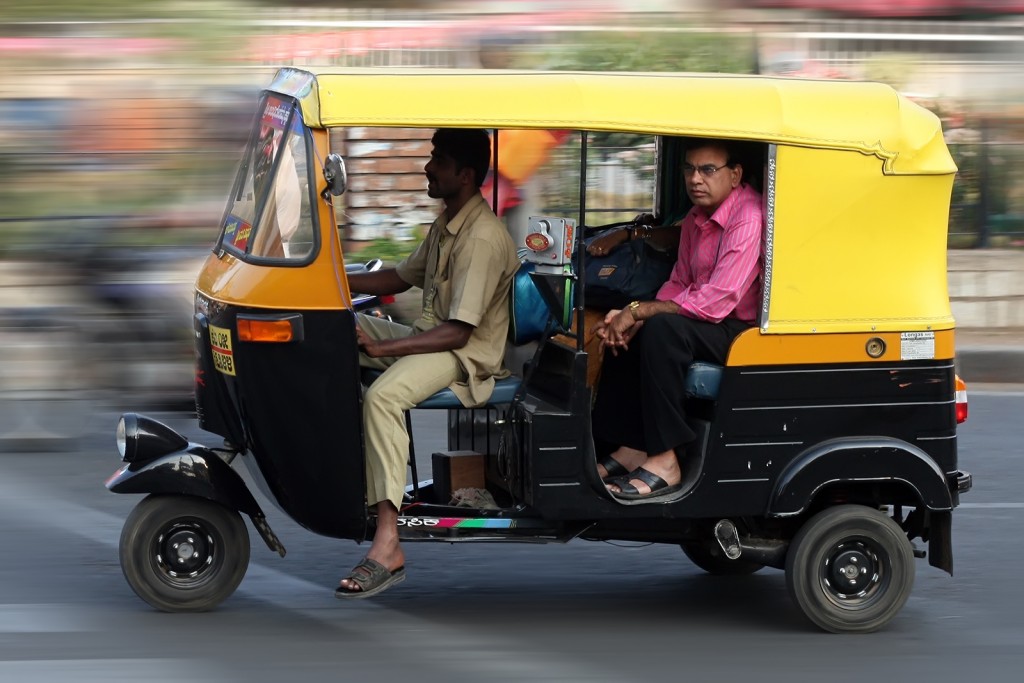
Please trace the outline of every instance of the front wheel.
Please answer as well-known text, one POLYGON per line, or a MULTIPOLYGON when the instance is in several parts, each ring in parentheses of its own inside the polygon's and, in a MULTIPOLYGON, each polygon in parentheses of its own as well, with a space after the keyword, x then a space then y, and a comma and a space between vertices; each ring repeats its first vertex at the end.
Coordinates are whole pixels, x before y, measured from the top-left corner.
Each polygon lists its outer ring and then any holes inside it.
POLYGON ((915 576, 912 546, 901 528, 889 517, 877 510, 857 505, 842 505, 825 510, 812 517, 799 531, 791 543, 786 562, 786 581, 790 594, 806 616, 821 629, 836 633, 876 631, 890 622, 904 605, 910 594, 915 576))
POLYGON ((233 593, 243 578, 249 562, 250 547, 247 529, 239 513, 209 500, 194 497, 153 494, 143 499, 129 514, 121 534, 119 552, 123 574, 135 593, 156 609, 167 612, 199 612, 213 609, 233 593))

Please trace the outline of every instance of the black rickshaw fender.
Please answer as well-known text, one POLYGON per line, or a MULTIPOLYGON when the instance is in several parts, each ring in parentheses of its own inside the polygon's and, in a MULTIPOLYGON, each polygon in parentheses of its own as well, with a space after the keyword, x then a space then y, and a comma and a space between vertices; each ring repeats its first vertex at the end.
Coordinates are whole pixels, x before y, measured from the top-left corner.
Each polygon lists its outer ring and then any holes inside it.
POLYGON ((106 487, 114 493, 146 493, 192 495, 210 500, 253 517, 263 515, 261 508, 238 473, 233 469, 213 450, 197 444, 190 444, 185 449, 150 460, 137 463, 126 463, 107 480, 106 487))
POLYGON ((780 475, 768 503, 768 516, 783 517, 798 515, 804 512, 823 488, 837 484, 852 483, 900 483, 914 492, 920 505, 932 512, 947 512, 953 509, 952 495, 945 475, 934 460, 920 448, 901 440, 883 437, 853 437, 834 439, 818 443, 793 459, 780 475))

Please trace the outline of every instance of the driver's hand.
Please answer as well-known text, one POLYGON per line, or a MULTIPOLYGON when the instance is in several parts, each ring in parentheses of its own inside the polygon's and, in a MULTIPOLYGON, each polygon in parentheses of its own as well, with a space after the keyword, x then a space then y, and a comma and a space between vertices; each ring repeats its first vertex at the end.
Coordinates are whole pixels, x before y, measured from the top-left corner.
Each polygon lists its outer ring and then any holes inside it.
POLYGON ((369 357, 376 358, 382 355, 379 351, 378 341, 368 336, 357 324, 356 329, 357 346, 369 357))

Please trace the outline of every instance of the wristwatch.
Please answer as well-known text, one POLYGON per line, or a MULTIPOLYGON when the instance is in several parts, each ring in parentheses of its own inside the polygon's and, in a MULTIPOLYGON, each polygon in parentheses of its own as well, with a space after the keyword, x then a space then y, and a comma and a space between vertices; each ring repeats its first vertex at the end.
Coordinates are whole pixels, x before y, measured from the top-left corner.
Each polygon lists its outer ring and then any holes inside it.
POLYGON ((638 313, 640 306, 640 301, 634 300, 628 304, 628 310, 635 321, 639 321, 638 313))

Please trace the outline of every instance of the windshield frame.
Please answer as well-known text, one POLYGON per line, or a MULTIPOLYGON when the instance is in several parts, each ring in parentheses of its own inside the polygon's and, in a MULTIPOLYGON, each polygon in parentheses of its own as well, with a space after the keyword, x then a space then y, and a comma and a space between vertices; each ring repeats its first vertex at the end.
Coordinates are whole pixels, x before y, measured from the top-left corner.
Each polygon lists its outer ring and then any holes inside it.
POLYGON ((318 203, 319 197, 316 192, 316 165, 307 161, 306 168, 307 196, 312 242, 309 252, 301 257, 262 256, 251 253, 259 230, 264 227, 264 218, 270 197, 279 180, 278 176, 284 155, 280 152, 285 146, 289 135, 300 135, 307 160, 317 159, 312 133, 302 119, 300 103, 293 97, 267 90, 262 93, 251 128, 219 226, 220 232, 213 251, 222 257, 226 252, 245 262, 270 266, 301 267, 307 265, 316 259, 321 245, 321 230, 318 203), (260 141, 261 130, 265 125, 266 113, 272 99, 278 100, 277 106, 286 105, 291 111, 281 128, 282 132, 269 173, 272 181, 261 188, 257 196, 254 192, 255 213, 244 250, 227 239, 229 224, 234 221, 244 224, 243 220, 233 212, 245 187, 253 183, 252 162, 258 152, 256 148, 260 141))

